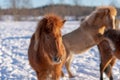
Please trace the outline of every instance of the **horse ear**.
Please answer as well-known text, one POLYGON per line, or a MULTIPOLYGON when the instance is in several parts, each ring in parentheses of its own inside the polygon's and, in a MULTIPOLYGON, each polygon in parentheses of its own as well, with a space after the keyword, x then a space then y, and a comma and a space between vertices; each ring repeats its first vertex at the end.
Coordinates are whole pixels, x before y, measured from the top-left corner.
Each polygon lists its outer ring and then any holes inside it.
MULTIPOLYGON (((63 20, 62 23, 63 26, 64 24, 66 21, 67 20, 63 20)), ((62 27, 62 26, 61 25, 61 27, 62 27)))
POLYGON ((63 24, 67 21, 65 20, 61 21, 63 22, 63 24))

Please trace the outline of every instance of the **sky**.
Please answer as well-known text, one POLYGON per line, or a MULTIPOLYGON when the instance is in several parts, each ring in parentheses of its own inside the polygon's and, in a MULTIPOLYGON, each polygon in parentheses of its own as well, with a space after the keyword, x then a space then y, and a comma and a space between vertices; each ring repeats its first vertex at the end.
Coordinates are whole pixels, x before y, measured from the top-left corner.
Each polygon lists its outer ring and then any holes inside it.
MULTIPOLYGON (((97 6, 106 5, 110 5, 111 3, 117 5, 117 7, 120 7, 120 0, 77 0, 80 2, 77 4, 85 6, 97 6)), ((74 5, 74 0, 31 0, 32 2, 32 7, 36 8, 34 7, 40 7, 45 5, 49 5, 50 3, 59 4, 57 3, 62 3, 67 4, 74 5)), ((8 4, 7 1, 9 0, 0 0, 0 7, 5 8, 9 5, 8 4)))

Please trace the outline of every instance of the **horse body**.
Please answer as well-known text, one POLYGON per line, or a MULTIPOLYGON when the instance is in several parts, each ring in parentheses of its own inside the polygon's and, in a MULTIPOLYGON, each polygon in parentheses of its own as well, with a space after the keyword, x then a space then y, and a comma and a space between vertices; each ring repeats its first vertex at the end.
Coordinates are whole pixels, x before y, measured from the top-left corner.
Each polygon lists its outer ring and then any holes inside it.
POLYGON ((106 30, 114 28, 115 24, 114 23, 114 19, 116 15, 116 9, 112 7, 101 7, 103 8, 99 8, 92 12, 89 16, 85 18, 85 20, 81 22, 80 27, 74 31, 63 36, 63 41, 66 48, 67 54, 69 54, 69 56, 67 60, 65 65, 66 65, 67 70, 69 74, 69 77, 73 77, 73 76, 70 70, 70 64, 72 60, 73 52, 74 54, 76 53, 80 53, 84 51, 89 49, 91 47, 98 44, 103 40, 106 39, 103 35, 104 31, 106 31, 106 30))
POLYGON ((32 67, 36 72, 38 80, 59 80, 62 73, 61 74, 62 70, 62 67, 65 61, 66 55, 65 49, 63 44, 62 41, 61 31, 60 30, 62 26, 64 23, 64 21, 60 18, 58 16, 52 15, 48 15, 44 17, 38 24, 38 26, 34 34, 32 35, 28 51, 28 57, 30 64, 32 67))
POLYGON ((109 30, 105 32, 104 36, 111 40, 113 45, 114 45, 115 49, 114 51, 112 50, 109 43, 107 43, 109 42, 105 40, 101 42, 98 46, 100 53, 101 57, 100 70, 100 79, 103 80, 103 72, 105 72, 107 76, 108 76, 110 80, 113 80, 112 73, 112 67, 113 67, 115 63, 117 58, 120 59, 120 30, 109 30))

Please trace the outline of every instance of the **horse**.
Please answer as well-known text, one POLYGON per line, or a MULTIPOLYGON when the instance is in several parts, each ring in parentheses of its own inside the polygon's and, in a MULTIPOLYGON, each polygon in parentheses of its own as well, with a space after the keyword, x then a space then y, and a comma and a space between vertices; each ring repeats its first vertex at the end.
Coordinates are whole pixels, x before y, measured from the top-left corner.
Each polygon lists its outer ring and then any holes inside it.
POLYGON ((100 7, 96 8, 93 12, 82 21, 79 28, 75 30, 70 33, 63 35, 63 39, 64 45, 66 49, 67 54, 69 54, 69 56, 68 56, 66 61, 65 66, 68 72, 70 78, 73 77, 74 77, 70 70, 70 66, 72 59, 72 58, 74 54, 78 54, 83 52, 87 50, 95 45, 99 44, 103 39, 107 40, 104 36, 103 37, 104 31, 106 31, 115 27, 115 17, 117 13, 117 12, 115 8, 111 6, 103 6, 105 7, 100 7))
POLYGON ((101 42, 100 43, 98 46, 100 53, 101 57, 100 70, 100 80, 103 80, 103 73, 104 71, 107 76, 108 76, 109 80, 113 80, 112 71, 112 69, 116 61, 116 59, 120 59, 120 30, 114 30, 113 29, 106 31, 104 34, 104 36, 110 39, 112 43, 113 45, 114 43, 114 48, 116 49, 112 50, 109 43, 107 42, 109 41, 104 40, 101 42))
POLYGON ((54 14, 48 14, 46 15, 42 18, 38 24, 38 25, 35 32, 33 34, 31 38, 30 43, 28 50, 28 59, 31 66, 35 71, 37 76, 38 80, 58 80, 60 79, 62 70, 61 70, 64 63, 65 63, 66 53, 65 48, 63 44, 61 32, 60 28, 61 29, 65 21, 66 20, 63 20, 58 16, 54 14))

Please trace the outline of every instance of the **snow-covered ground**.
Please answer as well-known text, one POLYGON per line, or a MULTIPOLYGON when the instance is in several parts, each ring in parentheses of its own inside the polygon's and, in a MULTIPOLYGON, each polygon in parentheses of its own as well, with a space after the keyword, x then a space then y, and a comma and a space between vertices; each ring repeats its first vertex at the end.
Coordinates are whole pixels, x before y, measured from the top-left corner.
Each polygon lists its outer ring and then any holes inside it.
MULTIPOLYGON (((29 65, 27 53, 28 48, 31 35, 32 35, 35 30, 37 23, 38 22, 0 22, 0 80, 36 80, 36 75, 34 71, 29 65)), ((71 65, 71 70, 75 76, 75 78, 69 79, 68 77, 68 73, 67 73, 65 68, 63 66, 63 70, 65 74, 65 77, 60 79, 63 80, 99 80, 99 65, 100 63, 99 52, 97 48, 97 46, 95 46, 93 47, 87 51, 78 55, 75 55, 75 56, 71 65)), ((75 29, 79 26, 79 22, 77 21, 69 21, 71 22, 66 22, 62 30, 62 34, 66 34, 66 33, 70 32, 75 29)), ((119 59, 113 69, 113 72, 114 80, 120 80, 120 62, 119 59)), ((107 80, 106 76, 105 79, 106 80, 107 80)))

